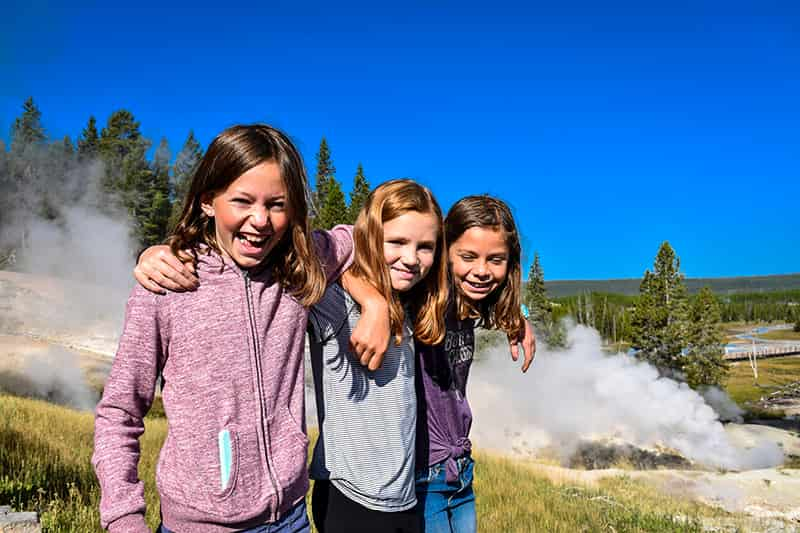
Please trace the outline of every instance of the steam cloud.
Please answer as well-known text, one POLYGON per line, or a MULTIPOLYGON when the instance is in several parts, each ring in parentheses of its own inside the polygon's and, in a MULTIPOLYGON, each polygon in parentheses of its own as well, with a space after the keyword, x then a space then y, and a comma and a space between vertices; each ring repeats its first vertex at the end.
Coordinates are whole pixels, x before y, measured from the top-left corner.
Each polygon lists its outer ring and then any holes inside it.
MULTIPOLYGON (((581 441, 611 438, 645 448, 665 447, 675 450, 692 461, 711 467, 735 470, 766 468, 783 464, 783 451, 773 442, 764 442, 751 449, 736 449, 727 436, 719 416, 703 397, 683 383, 661 377, 653 366, 623 354, 609 356, 602 353, 600 336, 595 330, 582 326, 573 326, 568 333, 568 349, 559 353, 539 347, 534 363, 527 374, 522 374, 517 364, 512 364, 507 347, 495 347, 480 355, 471 372, 468 394, 474 415, 472 437, 476 446, 518 453, 532 453, 538 450, 554 450, 565 460, 574 453, 581 441)), ((709 394, 717 404, 721 403, 720 390, 709 394)))
POLYGON ((97 394, 87 385, 75 354, 59 346, 53 346, 43 349, 27 354, 21 367, 17 370, 0 370, 0 388, 8 391, 16 395, 46 399, 51 402, 84 410, 92 410, 97 402, 97 394))
MULTIPOLYGON (((32 355, 24 367, 6 375, 17 380, 5 382, 3 388, 27 395, 34 395, 83 409, 93 409, 96 396, 87 386, 75 354, 64 347, 85 349, 113 356, 121 328, 127 294, 133 282, 132 274, 133 260, 128 217, 122 214, 110 216, 107 209, 100 210, 101 195, 97 193, 99 180, 103 173, 102 163, 94 162, 74 166, 67 172, 55 170, 65 166, 60 164, 42 165, 42 153, 32 152, 29 164, 37 170, 36 179, 21 183, 14 193, 19 205, 35 205, 48 190, 57 196, 53 203, 57 215, 54 220, 34 217, 30 210, 20 209, 6 215, 0 234, 0 247, 6 251, 6 269, 33 275, 37 278, 5 278, 0 281, 0 333, 14 336, 22 343, 31 338, 55 343, 50 350, 32 355)), ((0 372, 7 358, 10 354, 0 354, 0 372)))

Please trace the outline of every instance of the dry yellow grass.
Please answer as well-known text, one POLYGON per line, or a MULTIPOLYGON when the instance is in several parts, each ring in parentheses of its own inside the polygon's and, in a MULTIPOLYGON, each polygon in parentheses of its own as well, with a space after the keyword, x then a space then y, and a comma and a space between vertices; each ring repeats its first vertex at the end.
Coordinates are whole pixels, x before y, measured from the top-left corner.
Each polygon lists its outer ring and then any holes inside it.
MULTIPOLYGON (((660 495, 642 484, 628 479, 600 481, 593 487, 572 479, 559 479, 530 463, 483 453, 476 453, 476 487, 479 530, 491 532, 564 532, 589 531, 672 532, 701 531, 701 520, 717 516, 721 513, 700 505, 660 495)), ((91 465, 93 418, 91 413, 76 411, 35 400, 0 395, 0 504, 10 504, 16 508, 39 511, 46 531, 100 531, 97 508, 99 492, 91 465)), ((148 524, 154 529, 158 524, 158 500, 154 479, 157 455, 166 433, 166 421, 162 418, 147 418, 139 476, 145 480, 148 524)))

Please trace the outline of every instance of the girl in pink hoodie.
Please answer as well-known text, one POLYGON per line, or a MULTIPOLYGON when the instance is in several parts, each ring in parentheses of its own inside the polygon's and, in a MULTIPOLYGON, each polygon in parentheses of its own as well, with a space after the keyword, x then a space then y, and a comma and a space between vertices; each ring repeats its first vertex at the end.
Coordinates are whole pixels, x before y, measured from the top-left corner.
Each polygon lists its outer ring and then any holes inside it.
MULTIPOLYGON (((136 285, 127 303, 125 323, 115 360, 96 413, 93 463, 101 488, 101 525, 111 531, 147 531, 143 482, 138 477, 139 441, 159 377, 169 430, 159 458, 156 479, 161 503, 162 531, 189 532, 268 531, 309 531, 304 499, 308 486, 306 463, 308 441, 305 433, 303 352, 309 306, 320 299, 329 283, 339 277, 352 263, 353 240, 349 228, 338 227, 328 232, 311 232, 308 223, 307 182, 301 156, 285 134, 267 125, 233 126, 215 137, 194 175, 181 217, 169 241, 172 251, 191 250, 200 282, 197 291, 156 294, 136 285)), ((367 358, 373 354, 363 347, 359 349, 367 358)))

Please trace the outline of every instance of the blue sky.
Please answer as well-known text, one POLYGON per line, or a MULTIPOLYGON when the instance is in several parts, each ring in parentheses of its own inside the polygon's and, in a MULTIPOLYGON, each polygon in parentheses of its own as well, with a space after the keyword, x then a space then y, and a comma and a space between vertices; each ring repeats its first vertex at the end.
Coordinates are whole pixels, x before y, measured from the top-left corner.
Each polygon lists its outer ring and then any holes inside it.
POLYGON ((661 242, 668 239, 681 258, 683 272, 692 277, 800 272, 800 3, 760 1, 630 2, 471 2, 336 3, 274 2, 190 4, 140 2, 119 8, 108 2, 12 2, 0 10, 0 127, 4 141, 25 97, 34 96, 50 137, 77 136, 93 113, 102 126, 112 111, 125 107, 135 114, 145 135, 156 143, 164 135, 177 153, 191 128, 205 146, 221 129, 238 122, 265 121, 287 130, 299 144, 312 175, 320 137, 328 138, 339 180, 348 191, 359 160, 372 186, 392 177, 412 177, 431 187, 445 210, 462 195, 487 192, 506 200, 513 208, 523 239, 527 269, 537 249, 548 280, 639 277, 651 264, 661 242))

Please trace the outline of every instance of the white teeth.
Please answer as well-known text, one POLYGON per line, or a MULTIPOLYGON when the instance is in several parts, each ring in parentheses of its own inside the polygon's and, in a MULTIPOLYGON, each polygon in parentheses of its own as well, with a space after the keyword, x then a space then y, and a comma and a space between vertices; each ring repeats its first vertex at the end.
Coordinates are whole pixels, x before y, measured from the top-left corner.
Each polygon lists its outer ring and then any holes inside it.
POLYGON ((261 245, 265 243, 268 237, 259 238, 251 236, 245 235, 240 235, 239 238, 242 242, 246 242, 255 245, 261 245))

